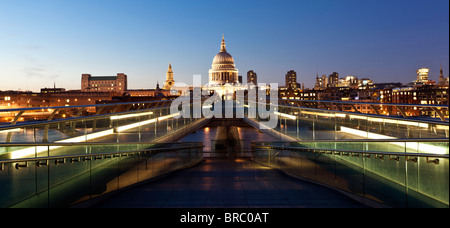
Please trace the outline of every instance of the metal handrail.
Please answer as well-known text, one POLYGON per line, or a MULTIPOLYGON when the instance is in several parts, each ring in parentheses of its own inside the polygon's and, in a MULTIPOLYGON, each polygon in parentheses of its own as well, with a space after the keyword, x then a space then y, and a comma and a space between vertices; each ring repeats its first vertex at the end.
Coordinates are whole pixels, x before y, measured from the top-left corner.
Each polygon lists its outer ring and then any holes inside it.
POLYGON ((349 112, 342 111, 336 110, 331 110, 319 109, 304 107, 289 106, 283 105, 278 105, 279 107, 288 108, 302 109, 314 111, 325 111, 337 113, 341 114, 345 114, 362 116, 378 118, 388 119, 406 121, 422 123, 438 124, 449 125, 449 122, 440 120, 434 120, 416 119, 400 117, 390 116, 380 115, 367 113, 349 112))
MULTIPOLYGON (((324 151, 341 152, 364 154, 384 155, 399 156, 409 156, 424 157, 445 158, 449 158, 449 155, 436 154, 414 153, 408 153, 392 152, 370 151, 347 150, 319 148, 297 147, 272 146, 254 146, 252 145, 253 148, 262 149, 266 149, 287 150, 295 151, 300 150, 305 150, 324 151)), ((275 154, 278 155, 279 153, 275 154)))
POLYGON ((33 146, 86 146, 113 145, 127 145, 131 144, 136 145, 146 145, 150 144, 159 145, 175 145, 194 144, 201 144, 201 142, 178 142, 164 143, 142 142, 81 142, 73 143, 75 142, 62 143, 58 142, 50 143, 31 143, 25 142, 23 143, 0 143, 0 147, 12 147, 33 146))
POLYGON ((326 140, 311 140, 291 141, 264 141, 252 142, 252 144, 257 143, 305 143, 316 142, 320 143, 325 142, 449 142, 449 138, 436 138, 438 139, 431 138, 428 138, 424 139, 348 139, 330 140, 324 139, 326 140))
POLYGON ((21 128, 29 126, 38 126, 51 124, 58 123, 75 121, 84 120, 95 120, 100 119, 111 116, 117 115, 132 114, 141 112, 145 112, 153 110, 157 110, 166 109, 169 107, 156 107, 158 108, 143 109, 124 112, 112 113, 98 115, 88 116, 74 117, 62 119, 58 119, 49 121, 41 121, 31 122, 19 123, 14 125, 10 125, 0 126, 0 131, 3 130, 18 128, 21 128))
POLYGON ((151 152, 155 151, 159 152, 179 150, 194 149, 199 149, 204 147, 203 145, 199 146, 193 146, 174 148, 157 148, 138 150, 127 151, 115 152, 104 153, 84 154, 73 155, 53 156, 46 157, 30 158, 16 159, 0 160, 0 164, 14 163, 31 162, 38 161, 66 159, 73 158, 83 158, 87 157, 104 156, 110 155, 127 154, 142 152, 151 152))
POLYGON ((97 107, 103 107, 123 105, 136 104, 145 104, 154 103, 165 102, 174 101, 173 98, 172 100, 168 100, 150 101, 138 101, 134 102, 114 103, 106 104, 86 105, 66 106, 57 106, 51 107, 53 106, 45 107, 37 107, 29 108, 9 109, 0 109, 0 112, 9 112, 26 111, 30 111, 46 109, 65 109, 78 108, 97 107))

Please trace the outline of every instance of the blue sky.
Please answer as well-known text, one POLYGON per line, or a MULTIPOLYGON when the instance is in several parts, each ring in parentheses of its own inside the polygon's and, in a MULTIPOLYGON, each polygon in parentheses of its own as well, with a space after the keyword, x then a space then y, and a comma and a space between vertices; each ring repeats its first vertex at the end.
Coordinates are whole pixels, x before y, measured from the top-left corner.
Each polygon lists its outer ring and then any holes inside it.
POLYGON ((176 82, 191 83, 193 74, 201 74, 205 84, 213 58, 220 50, 221 35, 225 34, 228 52, 233 55, 241 75, 245 77, 248 70, 257 71, 260 82, 277 82, 284 85, 284 75, 291 69, 298 73, 300 83, 304 82, 307 87, 313 87, 316 73, 328 75, 337 71, 341 76, 352 75, 371 78, 376 82, 409 82, 415 80, 417 68, 429 67, 431 79, 437 80, 441 62, 447 77, 449 66, 449 0, 279 0, 275 1, 255 0, 170 0, 0 0, 0 90, 17 89, 38 91, 41 87, 52 87, 54 80, 59 88, 80 89, 81 74, 104 75, 127 74, 130 89, 154 88, 157 81, 164 82, 168 63, 172 62, 176 82))

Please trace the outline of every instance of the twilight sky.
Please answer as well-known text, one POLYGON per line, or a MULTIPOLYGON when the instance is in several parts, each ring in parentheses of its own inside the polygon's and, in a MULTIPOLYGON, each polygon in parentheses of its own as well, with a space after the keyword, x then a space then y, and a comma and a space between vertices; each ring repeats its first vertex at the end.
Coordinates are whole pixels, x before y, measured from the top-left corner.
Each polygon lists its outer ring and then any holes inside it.
POLYGON ((277 82, 284 86, 284 76, 289 69, 298 72, 298 81, 310 88, 314 86, 316 73, 328 75, 337 71, 341 76, 354 75, 360 78, 367 77, 373 79, 375 83, 388 82, 399 82, 406 83, 416 79, 416 70, 421 67, 430 68, 430 78, 437 81, 441 62, 444 68, 444 75, 449 76, 449 0, 225 0, 172 0, 168 1, 156 0, 0 0, 0 90, 28 90, 37 91, 44 87, 52 87, 55 80, 57 86, 69 89, 81 89, 81 74, 88 73, 98 76, 108 76, 123 73, 128 74, 128 89, 154 88, 157 81, 164 84, 168 63, 172 63, 176 81, 191 84, 193 74, 202 74, 203 83, 207 83, 208 74, 213 58, 220 50, 221 35, 225 34, 227 50, 234 58, 241 75, 246 79, 246 72, 250 70, 257 72, 259 82, 277 82))

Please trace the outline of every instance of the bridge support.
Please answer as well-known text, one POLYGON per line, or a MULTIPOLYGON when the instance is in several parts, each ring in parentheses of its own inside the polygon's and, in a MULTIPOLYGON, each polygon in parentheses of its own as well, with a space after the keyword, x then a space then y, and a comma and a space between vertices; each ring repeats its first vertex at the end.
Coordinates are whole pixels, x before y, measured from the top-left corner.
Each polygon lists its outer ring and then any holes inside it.
POLYGON ((242 146, 241 143, 239 135, 238 128, 235 126, 228 126, 224 122, 223 125, 218 127, 217 128, 216 136, 213 150, 217 151, 218 152, 226 152, 229 154, 231 154, 235 152, 239 152, 242 146))

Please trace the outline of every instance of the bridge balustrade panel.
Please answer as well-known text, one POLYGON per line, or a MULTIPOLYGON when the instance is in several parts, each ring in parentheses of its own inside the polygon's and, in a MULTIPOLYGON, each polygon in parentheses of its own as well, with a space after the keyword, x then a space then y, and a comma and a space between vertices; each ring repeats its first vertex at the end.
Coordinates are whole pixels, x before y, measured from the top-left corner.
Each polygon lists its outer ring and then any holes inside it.
POLYGON ((379 141, 365 142, 350 141, 344 142, 322 142, 318 141, 300 142, 262 142, 253 144, 253 159, 262 164, 285 171, 290 174, 329 186, 351 194, 362 201, 367 199, 393 207, 409 207, 413 208, 420 207, 449 208, 449 145, 447 140, 430 140, 423 142, 406 141, 402 142, 391 140, 379 141), (423 153, 420 147, 433 147, 438 153, 423 153), (420 145, 414 150, 408 147, 408 145, 420 145), (392 144, 392 146, 383 147, 379 144, 392 144))
MULTIPOLYGON (((14 159, 0 159, 0 208, 13 207, 39 208, 70 207, 99 197, 167 173, 195 165, 203 159, 203 145, 199 143, 181 143, 163 144, 133 143, 129 144, 121 143, 85 143, 69 144, 44 144, 36 146, 25 147, 36 152, 45 148, 46 152, 35 153, 28 158, 14 159)), ((1 145, 11 150, 19 149, 14 145, 1 145)), ((24 146, 19 146, 22 151, 24 146)))

